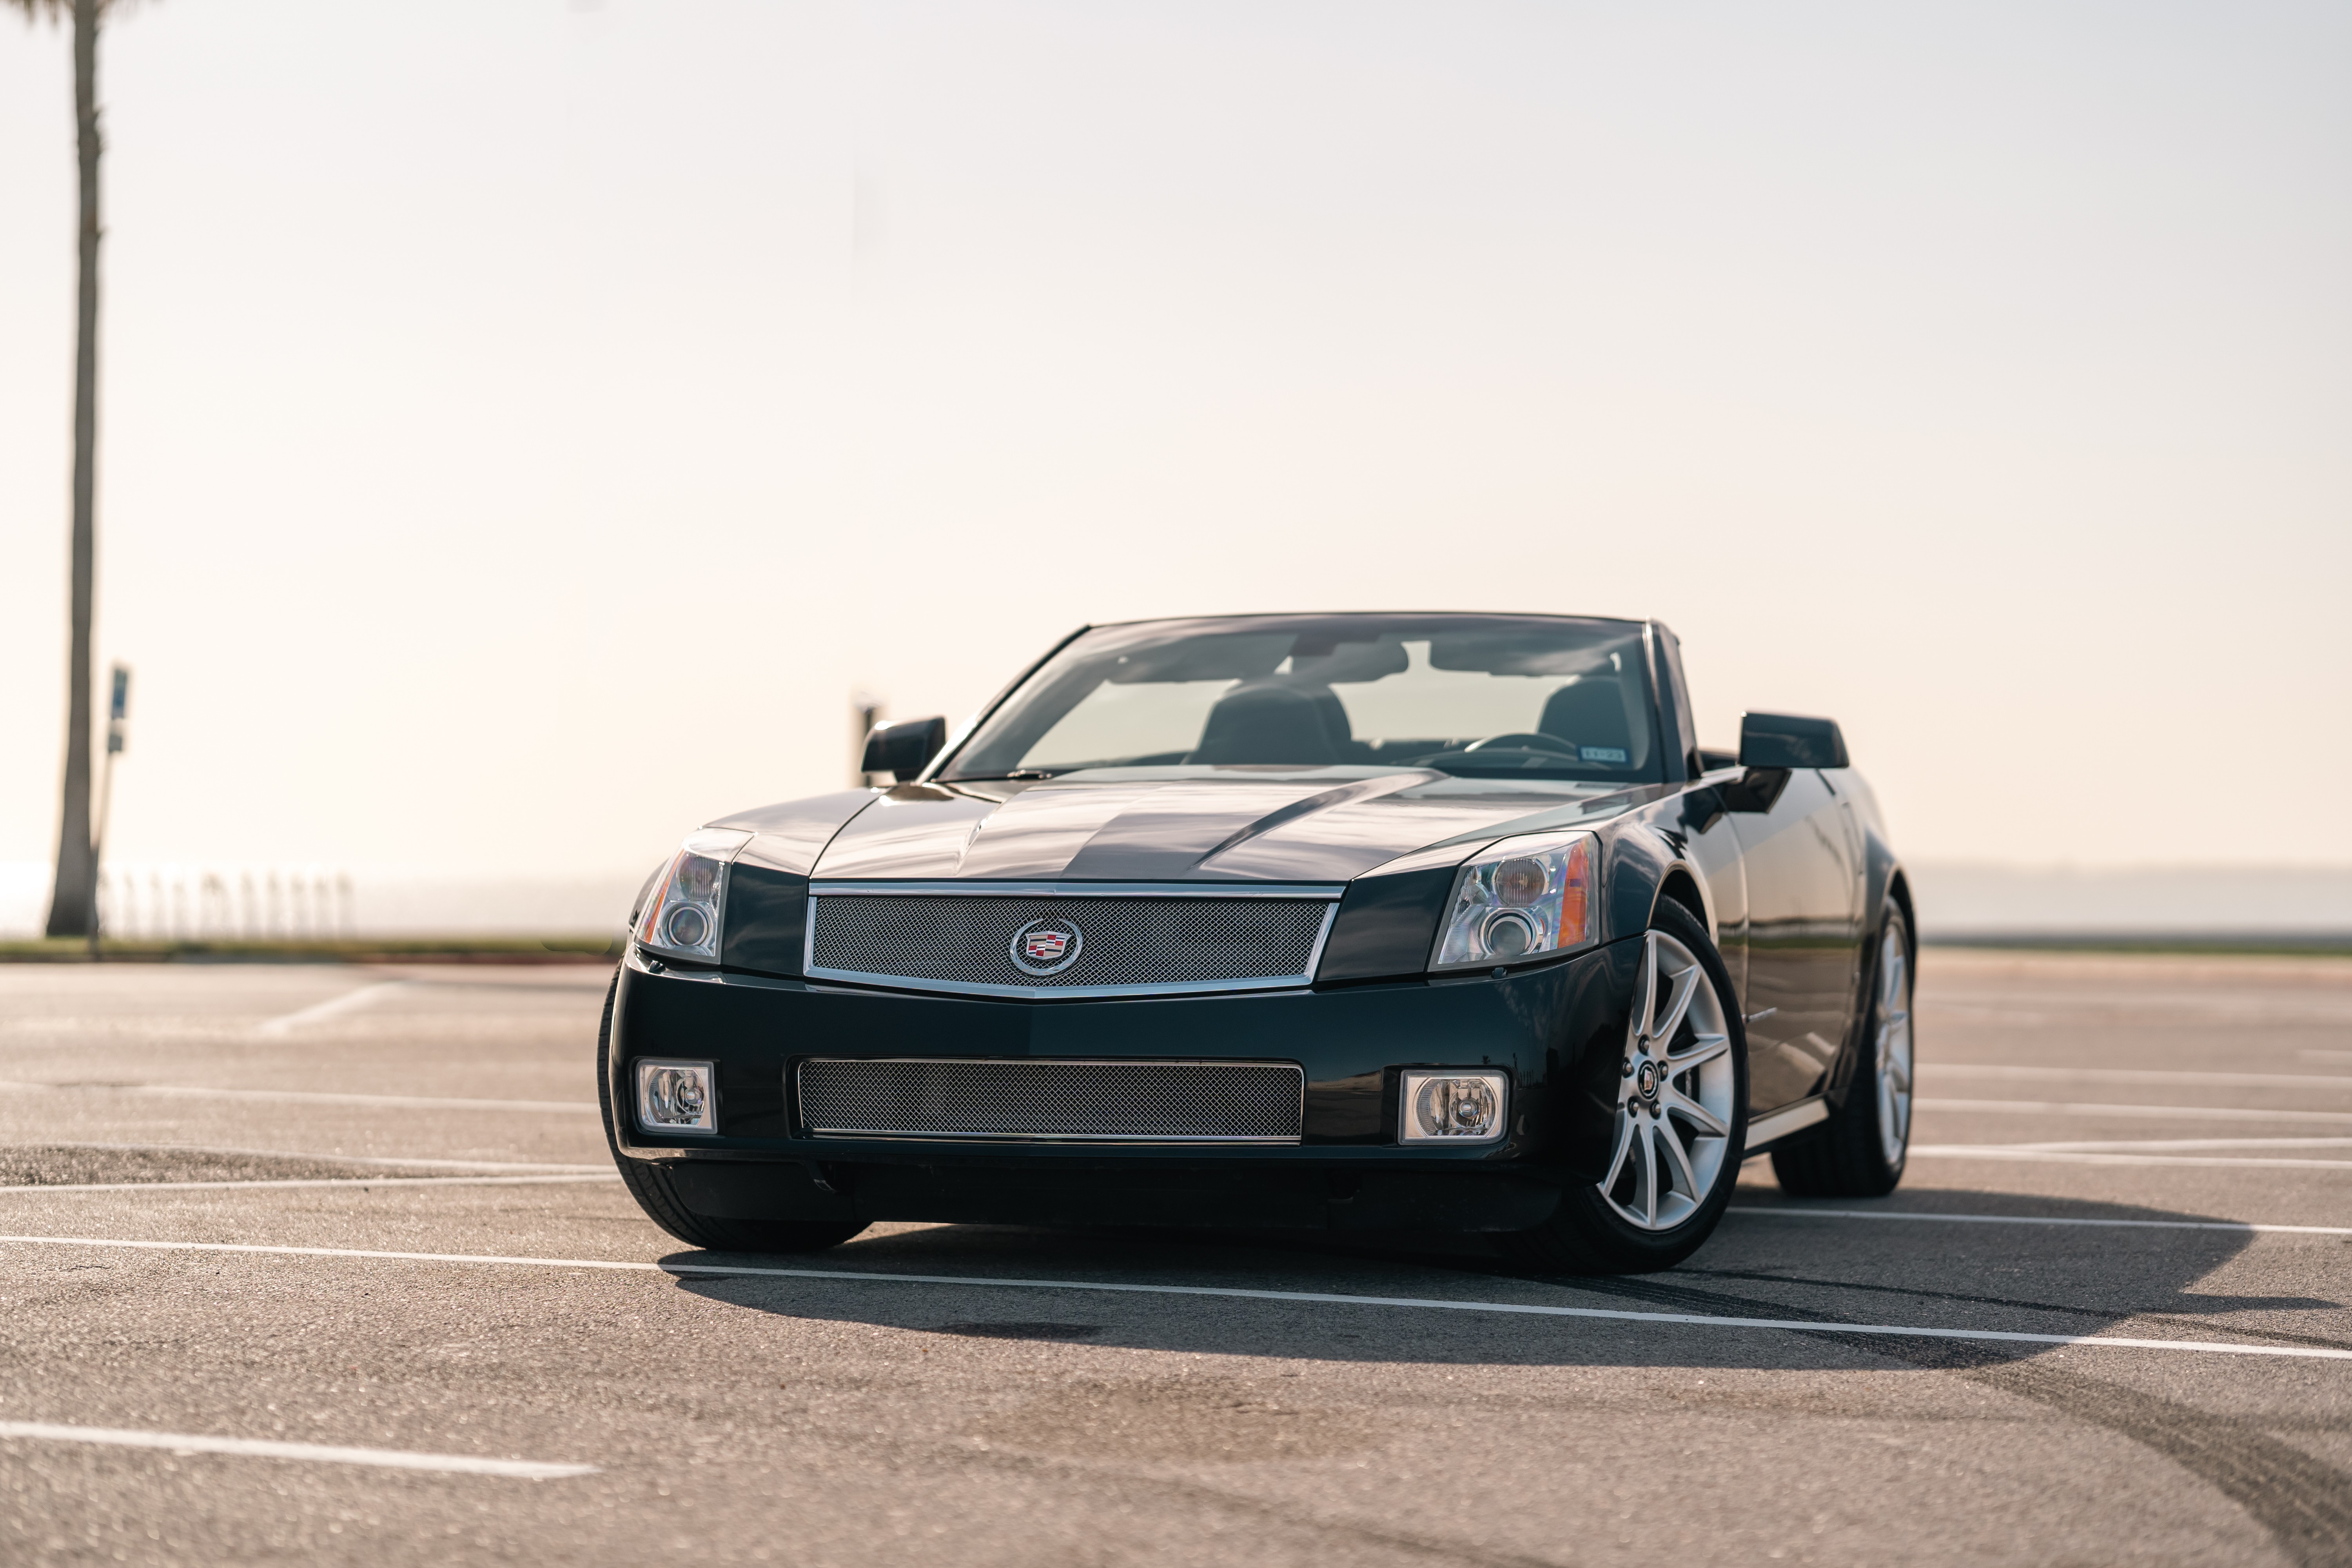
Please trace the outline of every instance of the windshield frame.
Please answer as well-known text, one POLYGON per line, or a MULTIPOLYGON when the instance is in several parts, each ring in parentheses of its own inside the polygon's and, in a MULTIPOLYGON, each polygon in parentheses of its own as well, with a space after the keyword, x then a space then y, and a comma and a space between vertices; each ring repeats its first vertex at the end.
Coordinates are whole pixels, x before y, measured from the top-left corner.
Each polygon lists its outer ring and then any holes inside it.
MULTIPOLYGON (((1088 653, 1111 650, 1131 638, 1139 642, 1169 635, 1299 631, 1371 624, 1386 631, 1464 631, 1568 624, 1638 638, 1642 656, 1634 661, 1651 725, 1652 745, 1649 762, 1636 773, 1613 773, 1601 780, 1580 770, 1523 768, 1469 769, 1431 768, 1426 763, 1349 764, 1385 771, 1433 771, 1465 778, 1588 782, 1631 785, 1669 782, 1674 771, 1667 753, 1674 733, 1662 707, 1655 624, 1645 619, 1538 613, 1410 611, 1406 612, 1299 612, 1155 618, 1084 626, 1066 637, 1002 690, 950 742, 922 773, 920 782, 942 784, 1044 780, 1087 771, 1084 768, 1043 768, 960 773, 957 763, 1007 709, 1053 676, 1067 654, 1102 638, 1101 647, 1086 647, 1088 653)), ((1202 773, 1232 770, 1222 764, 1198 764, 1202 773)), ((1262 773, 1283 764, 1248 764, 1249 771, 1262 773)), ((1318 771, 1306 763, 1298 771, 1318 771)))

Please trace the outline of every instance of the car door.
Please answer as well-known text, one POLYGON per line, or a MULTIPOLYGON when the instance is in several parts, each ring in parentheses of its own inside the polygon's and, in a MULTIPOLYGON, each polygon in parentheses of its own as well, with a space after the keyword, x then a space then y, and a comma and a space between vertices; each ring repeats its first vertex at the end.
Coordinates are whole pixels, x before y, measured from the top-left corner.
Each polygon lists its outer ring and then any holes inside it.
POLYGON ((1858 945, 1859 879, 1843 804, 1816 769, 1796 769, 1769 811, 1733 814, 1732 823, 1744 854, 1748 903, 1748 982, 1745 1000, 1749 1054, 1751 1110, 1762 1113, 1821 1091, 1849 1026, 1858 945))

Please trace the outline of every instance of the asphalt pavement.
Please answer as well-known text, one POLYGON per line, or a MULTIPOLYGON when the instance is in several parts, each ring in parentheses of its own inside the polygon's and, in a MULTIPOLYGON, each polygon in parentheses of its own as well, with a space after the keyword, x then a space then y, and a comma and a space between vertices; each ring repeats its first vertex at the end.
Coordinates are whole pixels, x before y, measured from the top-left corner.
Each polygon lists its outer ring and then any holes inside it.
POLYGON ((1531 1275, 1478 1244, 889 1225, 813 1258, 721 1258, 681 1247, 643 1219, 611 1174, 593 1108, 593 1037, 606 975, 593 969, 264 965, 0 965, 0 1563, 703 1563, 859 1564, 1925 1563, 2343 1563, 2352 1552, 2352 962, 2087 957, 1929 950, 1921 964, 1918 1145, 1904 1187, 1884 1201, 1792 1204, 1753 1162, 1718 1236, 1679 1270, 1613 1281, 1531 1275))

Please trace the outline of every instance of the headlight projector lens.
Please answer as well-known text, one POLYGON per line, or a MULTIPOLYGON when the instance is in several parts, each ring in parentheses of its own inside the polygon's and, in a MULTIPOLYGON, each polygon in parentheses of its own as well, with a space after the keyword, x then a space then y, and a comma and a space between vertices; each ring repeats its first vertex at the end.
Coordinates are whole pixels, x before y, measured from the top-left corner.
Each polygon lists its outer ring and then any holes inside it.
POLYGON ((698 949, 704 946, 709 935, 710 921, 705 909, 693 905, 682 905, 673 910, 667 923, 667 929, 672 943, 678 948, 698 949))
POLYGON ((1506 911, 1489 917, 1484 926, 1482 936, 1485 956, 1498 962, 1507 962, 1524 955, 1534 947, 1536 940, 1534 930, 1526 917, 1515 911, 1506 911))

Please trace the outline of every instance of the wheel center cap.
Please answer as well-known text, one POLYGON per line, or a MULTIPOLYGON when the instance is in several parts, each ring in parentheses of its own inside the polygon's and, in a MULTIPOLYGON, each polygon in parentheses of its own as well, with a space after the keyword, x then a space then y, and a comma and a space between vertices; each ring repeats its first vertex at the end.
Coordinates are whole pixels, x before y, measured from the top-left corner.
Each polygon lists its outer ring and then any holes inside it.
POLYGON ((1636 1072, 1635 1086, 1638 1093, 1645 1100, 1654 1099, 1657 1093, 1659 1079, 1658 1068, 1654 1062, 1644 1061, 1640 1066, 1636 1072))

